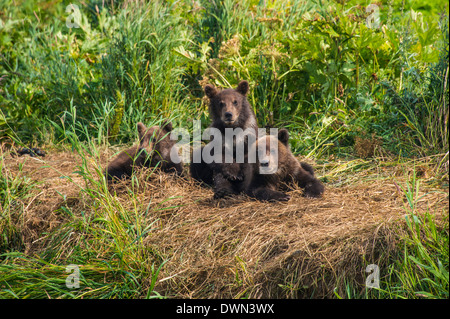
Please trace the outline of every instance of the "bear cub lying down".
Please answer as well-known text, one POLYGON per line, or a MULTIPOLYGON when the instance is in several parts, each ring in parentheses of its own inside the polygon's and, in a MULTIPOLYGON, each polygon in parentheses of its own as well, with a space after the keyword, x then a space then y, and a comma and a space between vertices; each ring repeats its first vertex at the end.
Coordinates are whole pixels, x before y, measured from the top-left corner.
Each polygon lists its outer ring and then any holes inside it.
POLYGON ((137 126, 139 138, 139 144, 121 152, 108 166, 105 172, 108 181, 130 177, 135 169, 141 167, 160 167, 162 171, 171 172, 175 172, 180 175, 183 169, 179 158, 177 149, 175 145, 176 141, 170 139, 170 133, 172 130, 172 123, 165 121, 162 126, 154 126, 147 128, 143 123, 139 122, 137 126), (172 157, 176 162, 172 161, 172 157), (171 152, 173 153, 171 159, 171 152))
MULTIPOLYGON (((307 197, 320 197, 324 191, 324 187, 320 180, 316 178, 312 167, 308 164, 303 162, 299 162, 292 153, 289 146, 289 133, 285 128, 278 131, 278 136, 268 135, 261 136, 256 142, 256 145, 250 145, 250 151, 257 154, 252 154, 256 160, 256 164, 244 163, 242 171, 243 177, 240 183, 242 187, 242 191, 251 197, 263 201, 286 201, 290 199, 289 195, 284 193, 279 190, 284 185, 295 184, 304 189, 304 195, 307 197)), ((213 170, 204 165, 191 165, 191 176, 197 180, 211 186, 223 182, 217 178, 222 177, 219 173, 214 175, 213 170)))
POLYGON ((294 183, 304 189, 304 195, 307 197, 320 197, 324 191, 324 185, 314 175, 314 170, 310 165, 297 160, 290 150, 289 145, 289 133, 285 128, 278 131, 278 137, 271 135, 261 136, 257 141, 256 149, 258 152, 256 158, 257 160, 251 173, 249 185, 246 191, 247 195, 263 201, 286 201, 290 199, 290 196, 278 190, 282 184, 290 184, 294 183), (264 170, 266 174, 263 174, 264 170))

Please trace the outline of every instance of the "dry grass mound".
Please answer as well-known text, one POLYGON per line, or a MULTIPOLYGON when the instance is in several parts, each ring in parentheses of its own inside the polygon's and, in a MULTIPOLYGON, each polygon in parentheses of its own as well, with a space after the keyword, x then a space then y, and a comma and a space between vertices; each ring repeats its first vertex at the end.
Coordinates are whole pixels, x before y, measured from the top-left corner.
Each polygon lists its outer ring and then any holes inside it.
MULTIPOLYGON (((365 265, 385 263, 394 249, 404 220, 406 199, 399 185, 406 183, 404 174, 398 174, 397 167, 377 168, 346 174, 351 177, 352 183, 343 183, 341 178, 328 181, 323 199, 310 199, 303 197, 301 188, 290 191, 291 200, 285 203, 267 203, 255 201, 243 195, 214 201, 212 190, 202 186, 187 177, 179 177, 164 173, 143 171, 138 174, 139 187, 132 186, 130 181, 119 182, 108 190, 130 211, 136 210, 145 216, 145 223, 154 223, 151 231, 145 235, 143 242, 146 247, 168 261, 161 270, 155 288, 162 295, 193 298, 241 298, 332 297, 337 280, 348 277, 364 291, 365 265), (143 206, 136 208, 129 198, 131 192, 143 206), (144 210, 150 206, 150 214, 144 210)), ((50 153, 44 158, 16 157, 4 156, 5 166, 11 174, 23 174, 38 182, 38 192, 29 199, 24 210, 23 229, 27 254, 37 252, 45 242, 42 238, 65 222, 58 212, 63 205, 89 213, 89 207, 79 190, 87 183, 75 171, 81 160, 77 154, 66 152, 50 153)), ((432 192, 424 185, 417 196, 416 213, 435 212, 437 219, 448 212, 448 192, 432 192)), ((336 171, 336 166, 317 166, 318 176, 332 176, 336 171)), ((104 164, 111 153, 105 150, 98 160, 104 164)), ((95 176, 95 164, 91 169, 95 176)))

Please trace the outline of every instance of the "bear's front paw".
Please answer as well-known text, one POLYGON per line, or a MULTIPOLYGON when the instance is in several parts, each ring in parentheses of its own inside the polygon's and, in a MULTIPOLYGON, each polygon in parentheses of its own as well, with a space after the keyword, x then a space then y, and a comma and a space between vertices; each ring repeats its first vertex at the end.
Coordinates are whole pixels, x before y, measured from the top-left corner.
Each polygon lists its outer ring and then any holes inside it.
POLYGON ((271 194, 271 198, 270 198, 267 200, 273 202, 280 201, 289 201, 291 197, 290 195, 280 192, 275 192, 271 194))
POLYGON ((244 179, 242 174, 240 173, 236 175, 232 175, 230 174, 226 175, 226 178, 229 180, 234 182, 239 181, 243 181, 243 179, 244 179))
POLYGON ((214 188, 213 186, 214 194, 214 199, 217 199, 232 195, 233 193, 233 188, 231 182, 227 179, 226 179, 224 175, 219 173, 216 173, 213 178, 214 182, 214 188))
POLYGON ((227 197, 232 195, 232 192, 231 192, 227 190, 224 189, 220 190, 216 190, 214 193, 214 194, 213 198, 215 199, 219 199, 227 197))
POLYGON ((244 177, 240 169, 240 166, 236 164, 230 164, 232 165, 227 165, 222 169, 222 173, 225 178, 231 181, 241 181, 245 178, 244 177))
POLYGON ((291 196, 282 192, 266 188, 261 188, 253 193, 253 196, 257 199, 261 201, 275 202, 282 201, 289 201, 291 197, 291 196))

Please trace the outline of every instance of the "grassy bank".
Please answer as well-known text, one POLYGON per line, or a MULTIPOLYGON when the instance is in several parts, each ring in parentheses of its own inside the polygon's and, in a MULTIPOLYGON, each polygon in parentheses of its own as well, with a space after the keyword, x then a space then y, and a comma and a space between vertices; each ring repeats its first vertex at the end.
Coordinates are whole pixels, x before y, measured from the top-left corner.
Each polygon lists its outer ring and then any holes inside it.
POLYGON ((128 1, 92 1, 76 3, 80 16, 70 1, 0 1, 0 298, 158 298, 162 297, 227 298, 448 298, 448 5, 440 1, 382 1, 378 4, 379 24, 369 25, 374 13, 366 11, 369 1, 196 1, 154 1, 147 3, 128 1), (150 125, 169 117, 176 126, 192 131, 192 120, 201 119, 203 128, 210 124, 202 87, 208 82, 223 87, 234 87, 242 78, 250 82, 249 100, 256 113, 259 127, 288 127, 292 151, 300 159, 311 163, 328 190, 322 200, 303 199, 300 190, 293 190, 288 204, 256 203, 241 195, 229 202, 213 201, 211 190, 196 185, 188 177, 179 178, 155 171, 144 171, 113 188, 107 186, 101 173, 108 159, 126 146, 136 143, 136 123, 140 121, 150 125), (375 263, 380 269, 380 289, 366 287, 367 266, 375 263), (45 158, 13 155, 18 148, 33 146, 46 150, 45 158), (68 265, 80 267, 80 288, 67 287, 68 265))

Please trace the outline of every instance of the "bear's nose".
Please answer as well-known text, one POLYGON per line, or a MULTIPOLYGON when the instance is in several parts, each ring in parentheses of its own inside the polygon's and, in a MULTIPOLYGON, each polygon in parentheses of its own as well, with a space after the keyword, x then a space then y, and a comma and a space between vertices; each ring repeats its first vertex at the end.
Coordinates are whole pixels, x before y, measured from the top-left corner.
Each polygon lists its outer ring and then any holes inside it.
POLYGON ((260 162, 260 166, 263 167, 268 167, 269 165, 269 160, 261 160, 260 162))
POLYGON ((231 119, 233 115, 231 112, 225 112, 224 116, 225 116, 226 119, 231 119))

